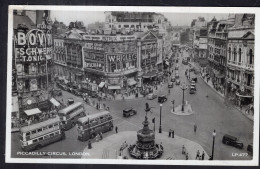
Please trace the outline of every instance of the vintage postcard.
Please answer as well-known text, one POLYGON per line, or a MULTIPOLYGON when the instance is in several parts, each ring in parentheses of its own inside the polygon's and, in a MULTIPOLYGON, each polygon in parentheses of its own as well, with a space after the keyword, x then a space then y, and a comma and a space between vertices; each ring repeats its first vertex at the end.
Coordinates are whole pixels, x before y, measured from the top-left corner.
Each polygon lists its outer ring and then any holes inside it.
POLYGON ((6 163, 22 163, 131 164, 198 165, 258 165, 259 151, 259 68, 255 65, 259 60, 259 47, 260 10, 255 8, 142 7, 74 6, 9 6, 7 91, 6 128, 6 163))

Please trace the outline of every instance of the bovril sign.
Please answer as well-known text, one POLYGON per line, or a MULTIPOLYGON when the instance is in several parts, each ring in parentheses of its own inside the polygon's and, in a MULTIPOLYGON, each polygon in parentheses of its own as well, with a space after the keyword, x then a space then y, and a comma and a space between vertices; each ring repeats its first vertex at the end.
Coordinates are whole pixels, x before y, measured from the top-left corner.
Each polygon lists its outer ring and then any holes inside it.
POLYGON ((129 53, 123 54, 119 53, 117 54, 108 54, 106 55, 109 62, 125 61, 126 62, 130 61, 138 59, 137 58, 137 54, 135 53, 129 53))
POLYGON ((115 41, 120 41, 135 40, 136 38, 137 37, 133 35, 131 36, 109 36, 93 35, 83 35, 83 40, 101 41, 106 41, 110 42, 115 41))

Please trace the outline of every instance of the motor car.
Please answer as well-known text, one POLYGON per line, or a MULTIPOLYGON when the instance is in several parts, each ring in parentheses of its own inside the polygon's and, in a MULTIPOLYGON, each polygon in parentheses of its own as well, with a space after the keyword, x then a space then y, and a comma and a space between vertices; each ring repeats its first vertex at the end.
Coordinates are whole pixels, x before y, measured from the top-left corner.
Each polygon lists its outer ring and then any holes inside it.
POLYGON ((74 89, 74 94, 77 96, 82 96, 82 92, 78 89, 74 89))
POLYGON ((248 154, 252 155, 253 157, 253 144, 252 143, 247 146, 247 150, 248 154))
POLYGON ((157 95, 153 93, 151 93, 147 95, 147 99, 149 100, 153 100, 153 99, 157 98, 157 95))
POLYGON ((179 79, 179 74, 175 74, 175 78, 178 79, 179 79))
POLYGON ((178 78, 176 81, 176 85, 180 85, 180 80, 178 78))
POLYGON ((193 77, 192 79, 191 77, 191 81, 195 81, 193 82, 197 83, 197 77, 193 77))
POLYGON ((62 90, 60 89, 54 89, 53 92, 54 95, 57 96, 61 96, 62 94, 62 90))
POLYGON ((72 98, 68 98, 67 104, 70 105, 74 103, 74 99, 72 98))
POLYGON ((173 82, 169 82, 168 84, 168 88, 173 88, 173 82))
POLYGON ((171 77, 171 82, 175 82, 176 81, 175 77, 171 77))
POLYGON ((228 145, 241 149, 243 148, 243 143, 238 140, 238 138, 227 134, 225 134, 222 139, 222 143, 228 145))
POLYGON ((195 94, 196 92, 196 88, 194 86, 190 86, 190 90, 189 93, 191 94, 195 94))
POLYGON ((167 101, 167 97, 165 95, 162 95, 158 96, 158 101, 159 103, 163 103, 167 101))
POLYGON ((123 117, 129 117, 134 115, 138 113, 137 112, 135 109, 131 108, 127 108, 123 110, 123 117))
POLYGON ((175 70, 179 70, 179 66, 177 65, 175 68, 175 70))
POLYGON ((196 87, 196 85, 195 81, 191 81, 190 85, 196 87))

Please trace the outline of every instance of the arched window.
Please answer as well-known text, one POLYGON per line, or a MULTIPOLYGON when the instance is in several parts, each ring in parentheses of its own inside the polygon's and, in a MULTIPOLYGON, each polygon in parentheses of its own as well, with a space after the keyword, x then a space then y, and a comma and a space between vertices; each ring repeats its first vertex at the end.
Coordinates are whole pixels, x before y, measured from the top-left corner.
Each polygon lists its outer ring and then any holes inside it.
POLYGON ((228 53, 228 60, 231 60, 231 48, 229 46, 228 53))
POLYGON ((241 62, 241 48, 239 48, 239 62, 241 62))
POLYGON ((236 61, 236 57, 237 51, 236 53, 236 48, 234 48, 233 55, 234 53, 234 57, 233 60, 236 61))
POLYGON ((253 50, 251 49, 250 48, 249 55, 249 64, 253 64, 254 56, 253 54, 253 50))

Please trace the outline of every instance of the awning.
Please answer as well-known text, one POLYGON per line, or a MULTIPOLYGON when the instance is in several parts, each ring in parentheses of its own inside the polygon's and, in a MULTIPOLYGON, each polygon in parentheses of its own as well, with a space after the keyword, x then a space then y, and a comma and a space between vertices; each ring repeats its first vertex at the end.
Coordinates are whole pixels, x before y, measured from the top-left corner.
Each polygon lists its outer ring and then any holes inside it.
POLYGON ((105 82, 101 82, 99 85, 99 88, 103 88, 105 84, 105 82))
POLYGON ((108 89, 114 90, 112 89, 118 90, 116 89, 121 89, 121 87, 119 86, 108 86, 108 89))
POLYGON ((24 111, 27 116, 30 116, 41 113, 41 111, 37 108, 33 108, 35 109, 26 110, 24 111))
POLYGON ((57 107, 61 105, 60 104, 56 99, 52 98, 51 97, 50 101, 53 105, 57 107))
POLYGON ((147 73, 143 75, 143 78, 151 78, 157 76, 157 74, 156 70, 154 70, 152 71, 147 73))
POLYGON ((133 79, 128 79, 128 82, 127 82, 129 86, 135 85, 137 82, 133 79))
POLYGON ((239 91, 235 93, 237 94, 236 95, 240 97, 248 98, 252 98, 253 96, 248 93, 240 91, 239 91))

